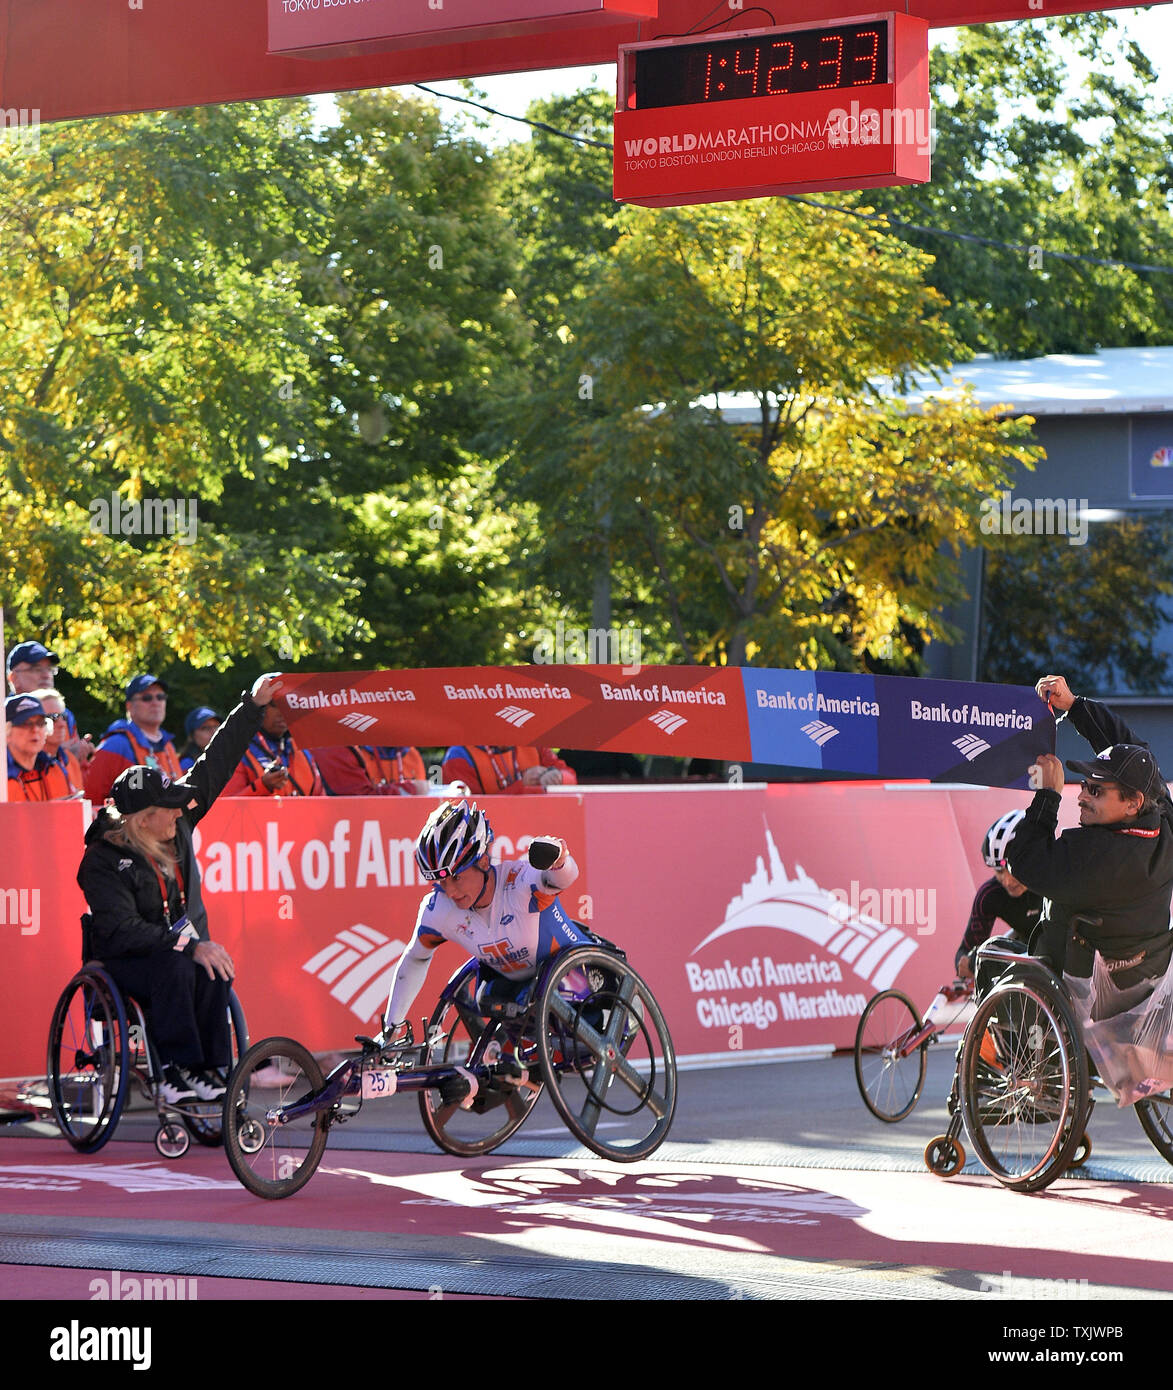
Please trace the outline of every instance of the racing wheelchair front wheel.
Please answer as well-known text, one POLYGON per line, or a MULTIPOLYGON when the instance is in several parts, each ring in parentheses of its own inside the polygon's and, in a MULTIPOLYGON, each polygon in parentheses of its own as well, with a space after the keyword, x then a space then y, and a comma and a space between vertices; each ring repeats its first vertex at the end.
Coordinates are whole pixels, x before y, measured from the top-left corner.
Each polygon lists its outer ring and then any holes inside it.
POLYGON ((307 1048, 292 1039, 277 1037, 261 1040, 244 1055, 232 1074, 224 1100, 222 1116, 223 1139, 229 1163, 240 1182, 255 1195, 272 1200, 287 1197, 301 1189, 314 1174, 325 1151, 329 1121, 327 1113, 313 1111, 281 1123, 281 1112, 320 1090, 325 1082, 320 1066, 307 1048))
POLYGON ((960 1098, 965 1124, 981 1162, 1005 1187, 1024 1192, 1040 1191, 1068 1168, 1083 1139, 1089 1096, 1086 1051, 1067 997, 1047 978, 1036 975, 1011 980, 996 986, 978 1007, 964 1037, 960 1065, 960 1098))
POLYGON ((857 1029, 854 1051, 855 1076, 861 1096, 868 1110, 881 1121, 894 1124, 909 1115, 918 1103, 925 1080, 927 1064, 927 1041, 902 1056, 902 1044, 921 1030, 921 1020, 911 1001, 898 990, 886 990, 874 997, 866 1006, 857 1029))
POLYGON ((544 976, 536 1008, 536 1040, 542 1072, 554 1106, 574 1137, 598 1155, 621 1163, 645 1159, 661 1145, 673 1122, 677 1092, 676 1062, 672 1041, 662 1013, 646 982, 616 953, 585 945, 557 954, 544 976), (605 1128, 616 1132, 605 1137, 599 1132, 605 1128))
MULTIPOLYGON (((532 1079, 520 1085, 483 1090, 466 1110, 454 1103, 445 1103, 436 1088, 421 1089, 418 1097, 423 1124, 428 1135, 441 1150, 454 1156, 469 1157, 490 1153, 509 1138, 525 1122, 543 1088, 534 1066, 532 1079)), ((428 1023, 422 1066, 481 1064, 491 1066, 500 1059, 507 1037, 497 1023, 477 1016, 454 998, 441 997, 428 1023)))
POLYGON ((90 966, 73 977, 58 1000, 51 1020, 46 1070, 53 1117, 66 1140, 79 1152, 95 1153, 111 1138, 123 1108, 129 1072, 128 1032, 125 1011, 118 989, 104 971, 90 966))

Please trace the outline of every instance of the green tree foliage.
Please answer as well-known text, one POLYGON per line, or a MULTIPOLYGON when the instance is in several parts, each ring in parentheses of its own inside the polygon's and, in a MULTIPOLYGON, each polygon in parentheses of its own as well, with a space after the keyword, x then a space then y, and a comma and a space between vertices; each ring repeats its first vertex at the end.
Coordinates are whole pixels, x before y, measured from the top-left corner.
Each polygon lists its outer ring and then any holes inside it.
POLYGON ((959 234, 962 240, 897 227, 901 234, 936 257, 928 280, 952 301, 946 319, 969 349, 1011 358, 1170 342, 1173 331, 1173 276, 1063 259, 1063 254, 1173 268, 1173 172, 1168 157, 1173 105, 1144 52, 1123 37, 1110 14, 1095 13, 1010 24, 962 27, 932 51, 931 78, 938 136, 931 184, 875 191, 868 200, 897 220, 959 234), (1087 70, 1076 82, 1064 56, 1073 51, 1087 70), (1021 250, 990 244, 1008 242, 1021 250))
POLYGON ((898 660, 912 661, 918 644, 946 634, 933 611, 959 591, 955 568, 942 550, 976 530, 979 500, 1004 481, 1007 459, 1033 460, 1024 424, 1001 423, 965 402, 945 402, 910 414, 873 385, 948 361, 956 348, 941 318, 942 299, 923 284, 924 257, 839 215, 765 200, 671 211, 624 210, 618 240, 571 316, 573 348, 532 396, 518 440, 515 482, 519 495, 541 505, 552 575, 564 553, 574 567, 605 543, 625 575, 654 575, 656 621, 672 635, 664 654, 687 660, 858 668, 894 642, 898 660), (746 417, 736 424, 727 412, 739 403, 746 417))

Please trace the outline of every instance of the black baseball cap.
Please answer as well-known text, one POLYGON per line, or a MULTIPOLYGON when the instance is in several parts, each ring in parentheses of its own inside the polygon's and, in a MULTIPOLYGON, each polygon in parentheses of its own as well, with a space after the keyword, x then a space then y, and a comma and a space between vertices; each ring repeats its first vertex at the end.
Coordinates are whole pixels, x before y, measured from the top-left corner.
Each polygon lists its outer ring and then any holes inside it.
POLYGON ((1139 745, 1122 743, 1111 746, 1098 754, 1095 759, 1083 761, 1068 760, 1066 766, 1071 770, 1082 774, 1091 780, 1116 782, 1130 791, 1141 793, 1148 797, 1157 798, 1163 793, 1164 787, 1158 767, 1150 751, 1139 745))
POLYGON ((48 649, 41 643, 34 641, 27 641, 16 645, 9 652, 7 658, 7 670, 10 674, 17 665, 28 664, 32 665, 45 660, 56 666, 59 661, 57 654, 48 649))
POLYGON ((157 769, 139 765, 125 769, 116 779, 111 787, 111 796, 115 809, 123 815, 128 815, 157 806, 176 808, 187 807, 195 797, 195 793, 191 787, 180 782, 173 781, 157 769))

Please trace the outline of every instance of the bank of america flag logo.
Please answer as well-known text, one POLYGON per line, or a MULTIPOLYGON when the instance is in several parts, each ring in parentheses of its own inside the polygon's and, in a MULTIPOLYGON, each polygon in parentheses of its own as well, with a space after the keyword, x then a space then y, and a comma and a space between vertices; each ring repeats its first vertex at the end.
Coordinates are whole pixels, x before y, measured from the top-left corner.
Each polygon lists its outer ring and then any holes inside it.
POLYGON ((686 718, 668 709, 661 709, 649 717, 650 722, 669 734, 674 734, 687 722, 686 718))
POLYGON ((406 947, 407 942, 391 938, 364 924, 355 924, 338 932, 333 942, 304 963, 302 969, 330 987, 331 996, 349 1008, 364 1024, 381 1014, 386 1003, 395 966, 406 947))
POLYGON ((496 712, 498 716, 515 727, 521 727, 534 717, 534 712, 518 706, 506 706, 496 712))
POLYGON ((342 725, 360 732, 365 732, 378 722, 377 718, 357 712, 353 712, 341 718, 338 722, 342 725))
POLYGON ((818 720, 813 720, 800 728, 802 732, 806 734, 814 743, 821 747, 841 731, 826 723, 818 720))
POLYGON ((972 734, 967 734, 953 741, 953 746, 957 748, 968 761, 972 761, 981 754, 989 750, 991 745, 976 735, 972 734))

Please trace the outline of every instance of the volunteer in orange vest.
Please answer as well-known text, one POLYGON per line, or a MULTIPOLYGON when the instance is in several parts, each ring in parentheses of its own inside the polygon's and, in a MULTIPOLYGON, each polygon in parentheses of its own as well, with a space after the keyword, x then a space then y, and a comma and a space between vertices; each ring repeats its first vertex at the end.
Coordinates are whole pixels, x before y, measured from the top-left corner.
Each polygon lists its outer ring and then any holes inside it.
POLYGON ((401 795, 426 795, 430 791, 422 756, 413 746, 339 746, 315 748, 312 753, 324 780, 327 793, 334 796, 401 795))
MULTIPOLYGON (((28 693, 39 699, 38 689, 52 687, 59 670, 57 654, 36 641, 28 641, 17 644, 10 650, 7 660, 8 683, 12 694, 28 693)), ((66 708, 65 721, 68 731, 65 737, 64 747, 84 768, 93 756, 94 750, 90 736, 80 737, 73 714, 66 708)))
POLYGON ((179 778, 182 771, 173 736, 162 728, 166 715, 168 685, 153 675, 143 674, 135 677, 126 688, 126 718, 111 723, 85 772, 85 794, 96 805, 103 805, 115 780, 126 769, 137 764, 157 769, 171 779, 179 778))
POLYGON ((519 794, 544 791, 550 785, 574 785, 578 781, 573 771, 548 748, 487 746, 453 746, 448 749, 442 764, 442 778, 445 783, 464 782, 474 794, 519 794))
POLYGON ((47 733, 45 752, 63 771, 69 784, 71 794, 83 795, 84 775, 81 764, 68 747, 69 715, 63 696, 55 688, 47 687, 29 692, 40 701, 45 712, 47 733))
POLYGON ((48 732, 48 722, 41 702, 29 693, 9 696, 6 701, 8 772, 7 794, 9 802, 40 802, 68 798, 74 793, 63 770, 44 750, 48 732))
POLYGON ((223 792, 224 796, 259 796, 282 795, 321 796, 327 794, 316 760, 311 752, 298 748, 290 733, 283 709, 274 701, 266 705, 262 725, 223 792))

